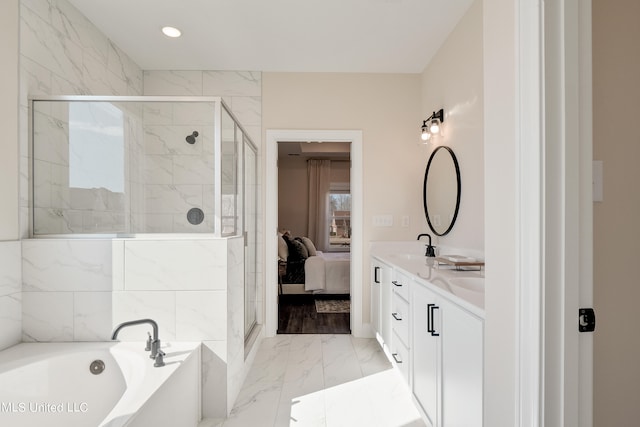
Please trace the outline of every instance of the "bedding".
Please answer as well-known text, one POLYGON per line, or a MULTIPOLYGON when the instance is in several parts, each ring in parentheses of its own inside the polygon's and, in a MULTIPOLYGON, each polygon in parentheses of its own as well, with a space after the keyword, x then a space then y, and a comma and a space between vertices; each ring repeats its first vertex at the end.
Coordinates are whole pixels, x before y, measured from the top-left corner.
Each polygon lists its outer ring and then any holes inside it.
POLYGON ((283 271, 279 270, 279 283, 281 287, 281 293, 313 293, 350 294, 350 252, 328 253, 316 250, 312 241, 306 237, 291 237, 287 231, 284 234, 278 233, 278 254, 279 262, 286 261, 286 267, 283 271))
POLYGON ((338 252, 340 253, 327 253, 318 251, 316 256, 307 258, 304 268, 305 270, 305 291, 321 292, 332 294, 346 294, 350 293, 350 253, 338 252))

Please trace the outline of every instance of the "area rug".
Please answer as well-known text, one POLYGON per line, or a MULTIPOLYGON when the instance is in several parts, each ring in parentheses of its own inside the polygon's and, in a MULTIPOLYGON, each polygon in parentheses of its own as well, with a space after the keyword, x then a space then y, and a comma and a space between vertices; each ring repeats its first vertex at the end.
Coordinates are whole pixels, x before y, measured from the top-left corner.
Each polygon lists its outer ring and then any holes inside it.
POLYGON ((318 299, 320 300, 315 300, 315 304, 317 313, 350 313, 350 300, 330 300, 318 299))

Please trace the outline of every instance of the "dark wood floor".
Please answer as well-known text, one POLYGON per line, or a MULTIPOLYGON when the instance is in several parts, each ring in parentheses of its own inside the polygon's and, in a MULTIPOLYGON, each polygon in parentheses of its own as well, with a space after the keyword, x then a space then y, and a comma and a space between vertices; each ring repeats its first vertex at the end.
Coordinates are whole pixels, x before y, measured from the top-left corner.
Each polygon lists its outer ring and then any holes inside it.
MULTIPOLYGON (((318 296, 308 295, 280 295, 278 307, 278 334, 350 334, 350 313, 317 313, 315 306, 315 298, 319 298, 318 296)), ((323 296, 320 298, 339 299, 345 299, 345 296, 323 296)))

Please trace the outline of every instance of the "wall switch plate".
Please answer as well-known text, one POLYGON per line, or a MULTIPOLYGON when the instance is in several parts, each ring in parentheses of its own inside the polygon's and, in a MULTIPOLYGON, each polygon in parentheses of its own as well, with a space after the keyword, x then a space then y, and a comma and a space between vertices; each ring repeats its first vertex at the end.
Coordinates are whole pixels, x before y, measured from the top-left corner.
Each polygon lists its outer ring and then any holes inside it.
POLYGON ((393 215, 375 215, 373 218, 373 226, 378 227, 392 227, 393 225, 393 215))
POLYGON ((409 227, 410 225, 410 218, 408 215, 404 215, 403 217, 402 215, 402 221, 401 226, 404 227, 409 227))

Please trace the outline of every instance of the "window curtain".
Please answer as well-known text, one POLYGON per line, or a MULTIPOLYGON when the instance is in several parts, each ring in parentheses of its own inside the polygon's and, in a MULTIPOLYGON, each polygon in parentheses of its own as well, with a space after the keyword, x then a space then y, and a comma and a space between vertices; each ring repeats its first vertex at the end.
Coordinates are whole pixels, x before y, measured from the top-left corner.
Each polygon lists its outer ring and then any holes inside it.
POLYGON ((309 192, 308 190, 309 198, 308 211, 309 215, 308 222, 308 236, 314 243, 318 250, 327 251, 329 245, 328 232, 328 201, 330 188, 331 172, 331 160, 316 160, 312 159, 307 161, 309 192))

